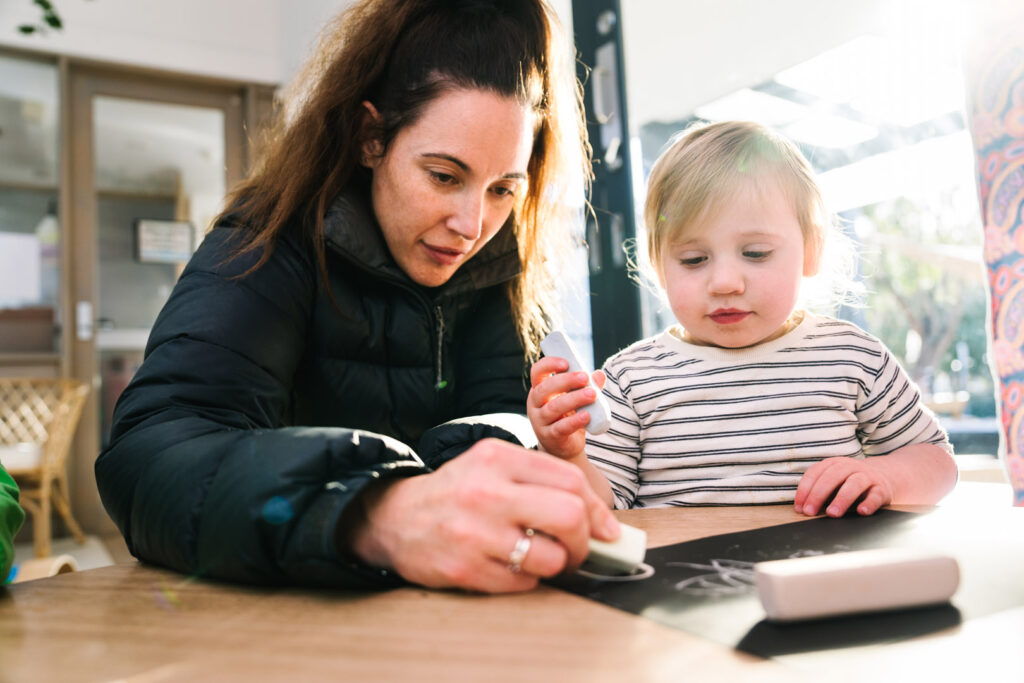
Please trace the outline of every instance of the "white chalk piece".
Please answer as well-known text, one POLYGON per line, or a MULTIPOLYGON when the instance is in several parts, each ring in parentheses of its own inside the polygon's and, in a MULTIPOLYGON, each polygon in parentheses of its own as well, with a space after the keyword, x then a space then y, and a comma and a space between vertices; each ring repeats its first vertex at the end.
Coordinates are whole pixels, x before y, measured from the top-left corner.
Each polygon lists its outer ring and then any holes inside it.
POLYGON ((956 560, 949 555, 908 548, 885 548, 763 562, 754 565, 755 582, 760 599, 769 619, 773 621, 793 621, 938 604, 949 601, 959 585, 959 568, 956 560))
POLYGON ((610 427, 610 414, 608 405, 604 396, 591 377, 592 373, 582 366, 574 346, 568 336, 561 331, 557 330, 552 332, 540 342, 541 349, 545 356, 563 358, 568 361, 569 367, 568 372, 585 372, 588 377, 589 384, 596 392, 596 400, 590 404, 579 409, 590 414, 590 420, 584 429, 591 434, 601 434, 610 427))
POLYGON ((637 569, 643 562, 646 552, 646 546, 647 536, 645 531, 625 524, 620 523, 621 534, 617 540, 612 542, 606 542, 590 538, 587 562, 615 572, 630 573, 637 569))

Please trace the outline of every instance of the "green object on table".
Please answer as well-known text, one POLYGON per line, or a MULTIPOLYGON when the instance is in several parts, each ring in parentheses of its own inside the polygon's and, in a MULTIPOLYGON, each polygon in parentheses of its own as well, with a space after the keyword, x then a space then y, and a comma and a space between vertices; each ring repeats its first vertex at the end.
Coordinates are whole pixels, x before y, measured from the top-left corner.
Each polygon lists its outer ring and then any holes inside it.
POLYGON ((13 537, 21 527, 25 517, 24 511, 19 504, 19 491, 16 484, 4 468, 0 465, 0 585, 7 582, 13 561, 13 537))

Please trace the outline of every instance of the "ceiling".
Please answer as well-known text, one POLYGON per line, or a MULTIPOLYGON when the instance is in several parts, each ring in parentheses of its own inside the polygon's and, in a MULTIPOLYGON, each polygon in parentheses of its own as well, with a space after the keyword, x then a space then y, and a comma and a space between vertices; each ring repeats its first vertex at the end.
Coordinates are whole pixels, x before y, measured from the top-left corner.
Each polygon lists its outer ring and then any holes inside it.
MULTIPOLYGON (((959 83, 959 3, 954 0, 863 0, 854 4, 840 0, 775 0, 769 4, 744 0, 688 0, 684 2, 623 2, 622 20, 631 126, 649 163, 669 135, 696 118, 754 118, 772 125, 800 143, 820 172, 836 169, 900 148, 963 131, 963 90, 941 85, 959 83)), ((168 169, 182 169, 182 182, 192 189, 213 188, 222 166, 222 123, 210 119, 207 112, 112 100, 97 104, 97 133, 104 142, 97 156, 99 181, 109 187, 166 187, 177 174, 168 169)), ((0 58, 6 76, 0 80, 0 179, 54 184, 56 180, 57 78, 53 65, 0 58)), ((311 16, 326 16, 345 3, 341 0, 320 0, 311 16)), ((568 14, 568 0, 559 0, 559 13, 568 14)))
POLYGON ((645 174, 670 137, 696 120, 753 119, 776 129, 797 143, 818 172, 835 211, 921 191, 922 180, 932 186, 973 185, 973 155, 963 113, 966 98, 961 53, 965 35, 964 5, 957 0, 868 0, 852 3, 829 0, 778 0, 772 3, 691 0, 684 3, 624 3, 623 20, 630 126, 642 152, 645 174))

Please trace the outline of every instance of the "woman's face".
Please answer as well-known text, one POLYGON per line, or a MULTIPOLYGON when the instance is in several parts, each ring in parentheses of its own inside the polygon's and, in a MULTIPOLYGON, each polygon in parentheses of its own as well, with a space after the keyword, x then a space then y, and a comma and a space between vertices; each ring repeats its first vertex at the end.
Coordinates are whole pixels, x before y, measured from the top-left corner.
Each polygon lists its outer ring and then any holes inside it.
POLYGON ((390 252, 403 271, 420 286, 435 287, 444 283, 497 233, 509 216, 518 197, 527 187, 527 168, 533 146, 534 116, 529 108, 513 99, 479 89, 456 89, 446 91, 426 106, 416 122, 399 131, 385 155, 379 155, 379 145, 369 141, 364 150, 365 164, 372 169, 372 206, 390 252))

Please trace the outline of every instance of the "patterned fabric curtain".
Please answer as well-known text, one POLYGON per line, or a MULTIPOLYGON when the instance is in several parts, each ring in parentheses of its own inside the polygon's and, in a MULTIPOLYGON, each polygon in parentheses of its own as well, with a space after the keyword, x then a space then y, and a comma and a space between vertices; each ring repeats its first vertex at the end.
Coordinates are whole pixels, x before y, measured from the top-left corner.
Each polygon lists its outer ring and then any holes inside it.
POLYGON ((1014 505, 1024 506, 1024 12, 1015 2, 980 3, 976 8, 987 7, 991 13, 980 21, 967 50, 967 67, 970 123, 976 155, 991 303, 994 360, 1000 386, 999 404, 1005 446, 1006 466, 1014 492, 1014 505))

